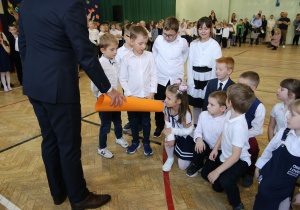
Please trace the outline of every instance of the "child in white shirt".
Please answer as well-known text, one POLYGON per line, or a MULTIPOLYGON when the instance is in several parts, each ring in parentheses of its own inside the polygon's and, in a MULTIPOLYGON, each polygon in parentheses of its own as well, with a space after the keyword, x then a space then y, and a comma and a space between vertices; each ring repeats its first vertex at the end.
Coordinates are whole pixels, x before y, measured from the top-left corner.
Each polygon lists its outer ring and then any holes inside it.
MULTIPOLYGON (((281 128, 270 142, 259 159, 256 162, 255 178, 259 181, 258 191, 254 205, 254 210, 271 209, 290 209, 291 197, 294 191, 295 185, 300 174, 300 100, 298 99, 290 103, 289 108, 290 112, 287 117, 287 128, 281 128)), ((294 198, 295 201, 291 204, 300 205, 300 192, 294 198)))
MULTIPOLYGON (((120 75, 119 76, 120 82, 124 90, 124 94, 125 96, 142 98, 153 99, 155 94, 157 90, 157 75, 156 68, 153 55, 151 52, 145 51, 148 39, 148 34, 146 30, 141 26, 135 26, 131 28, 130 37, 130 42, 133 48, 133 49, 122 58, 121 65, 120 75)), ((141 120, 143 127, 143 139, 144 155, 152 155, 153 152, 150 146, 149 136, 150 136, 151 125, 150 112, 128 112, 131 129, 133 138, 131 146, 127 148, 127 153, 131 154, 135 153, 138 148, 140 148, 139 139, 139 120, 141 120)))
POLYGON ((89 30, 88 28, 89 34, 89 38, 92 43, 93 43, 93 47, 95 55, 98 57, 99 51, 99 46, 98 48, 99 42, 99 38, 98 36, 99 32, 95 26, 97 26, 97 25, 94 21, 90 20, 89 19, 88 24, 89 30))
MULTIPOLYGON (((194 140, 196 144, 194 150, 193 155, 193 159, 191 167, 187 171, 186 175, 190 177, 195 177, 200 170, 204 177, 207 177, 207 171, 209 170, 204 163, 204 158, 209 156, 216 143, 222 132, 225 119, 224 111, 226 110, 226 100, 227 96, 225 91, 215 91, 209 95, 208 102, 207 111, 203 111, 200 115, 198 121, 197 126, 194 133, 194 140)), ((219 149, 219 155, 222 153, 219 149)))
POLYGON ((280 87, 277 91, 277 99, 284 101, 275 105, 272 110, 271 113, 268 130, 268 140, 270 141, 278 131, 282 128, 286 128, 287 126, 287 121, 286 117, 289 113, 288 107, 290 103, 296 99, 300 99, 300 80, 294 79, 286 79, 282 81, 281 80, 280 87))
MULTIPOLYGON (((116 143, 121 145, 123 148, 127 148, 128 144, 126 140, 122 137, 122 129, 121 112, 99 112, 99 116, 101 120, 101 125, 99 135, 99 143, 98 154, 106 158, 111 158, 114 156, 107 147, 107 135, 110 131, 111 127, 111 122, 115 123, 114 124, 114 128, 116 137, 116 143)), ((117 53, 118 41, 113 35, 108 33, 100 37, 100 49, 102 53, 102 57, 99 60, 103 69, 111 84, 114 89, 118 89, 119 82, 118 77, 119 69, 117 64, 116 64, 114 59, 117 53)), ((97 98, 102 94, 94 84, 95 83, 91 82, 91 88, 93 92, 97 98)))
POLYGON ((229 87, 227 90, 227 99, 226 104, 229 111, 227 112, 222 135, 216 144, 209 157, 211 163, 210 167, 212 171, 208 174, 207 179, 213 184, 212 187, 215 191, 220 192, 224 189, 230 204, 234 209, 243 209, 244 207, 241 201, 237 180, 243 175, 244 175, 251 163, 250 155, 248 149, 250 148, 248 140, 248 127, 245 115, 246 111, 248 110, 255 99, 255 95, 252 89, 247 85, 239 83, 229 87), (219 158, 216 158, 218 154, 218 150, 221 145, 222 153, 219 158))
MULTIPOLYGON (((158 77, 157 95, 155 93, 155 100, 164 100, 166 96, 165 94, 167 85, 172 85, 175 80, 179 78, 183 81, 184 75, 184 64, 187 59, 189 51, 188 45, 186 39, 179 36, 178 26, 179 28, 178 20, 174 17, 170 17, 166 19, 165 24, 163 30, 163 35, 158 36, 155 42, 152 50, 155 60, 158 77)), ((164 128, 164 114, 159 112, 155 112, 155 118, 156 128, 153 137, 156 138, 160 137, 162 132, 164 128)))

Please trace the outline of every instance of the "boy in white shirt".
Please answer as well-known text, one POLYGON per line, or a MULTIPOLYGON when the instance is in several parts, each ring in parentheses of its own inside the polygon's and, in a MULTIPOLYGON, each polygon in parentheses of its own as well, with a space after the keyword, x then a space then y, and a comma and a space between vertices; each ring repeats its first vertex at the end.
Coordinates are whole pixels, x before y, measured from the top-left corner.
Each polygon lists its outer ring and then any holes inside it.
MULTIPOLYGON (((153 99, 154 95, 157 91, 157 75, 156 68, 153 55, 151 52, 145 51, 148 39, 148 34, 146 30, 141 26, 135 26, 131 28, 130 35, 130 42, 133 48, 133 49, 122 58, 121 64, 121 68, 119 76, 120 82, 124 90, 124 94, 125 96, 142 98, 153 99)), ((128 112, 131 129, 133 138, 131 146, 127 148, 127 153, 131 154, 135 153, 138 148, 140 148, 139 139, 139 120, 141 120, 143 127, 143 139, 144 155, 152 155, 153 152, 150 146, 150 142, 149 138, 150 134, 151 126, 150 112, 128 112)))
POLYGON ((226 104, 229 111, 227 112, 222 135, 219 139, 209 157, 212 171, 208 174, 207 179, 213 184, 212 187, 215 191, 220 192, 224 189, 230 204, 234 210, 244 209, 240 196, 239 189, 237 185, 237 181, 241 176, 245 174, 251 163, 250 155, 248 149, 250 148, 248 140, 248 128, 245 114, 255 100, 255 95, 252 89, 247 85, 239 83, 229 87, 227 91, 227 97, 226 104), (219 158, 216 158, 218 154, 218 150, 221 145, 222 153, 219 158))
MULTIPOLYGON (((114 124, 114 129, 116 137, 116 143, 121 145, 123 148, 127 148, 128 144, 126 140, 122 137, 122 129, 121 112, 99 112, 99 116, 101 120, 101 124, 99 136, 99 143, 98 154, 106 158, 111 158, 114 156, 107 147, 107 134, 110 133, 111 126, 111 122, 115 123, 114 124)), ((113 35, 108 33, 100 37, 100 48, 102 55, 99 60, 103 69, 111 84, 114 89, 118 89, 119 82, 118 77, 119 69, 114 59, 117 53, 118 41, 113 35)), ((95 83, 91 82, 91 88, 93 92, 97 98, 102 94, 94 84, 95 83)))
MULTIPOLYGON (((251 154, 251 164, 244 178, 243 183, 243 187, 249 187, 253 184, 253 180, 255 168, 255 163, 257 160, 259 152, 259 146, 255 136, 260 136, 263 132, 263 127, 265 116, 266 110, 262 102, 257 98, 255 98, 255 100, 245 115, 247 121, 249 132, 249 142, 250 148, 248 152, 251 154)), ((260 81, 259 75, 255 72, 251 71, 249 71, 242 73, 239 77, 239 78, 238 82, 241 83, 245 84, 251 87, 251 88, 254 92, 257 88, 260 81)))
MULTIPOLYGON (((215 91, 209 95, 208 102, 207 111, 203 111, 200 115, 198 121, 197 126, 194 133, 194 140, 196 144, 194 150, 193 155, 193 159, 191 167, 187 171, 186 175, 190 177, 195 177, 201 169, 201 173, 202 173, 207 175, 205 171, 208 171, 206 166, 204 163, 204 158, 209 156, 216 143, 222 132, 225 119, 224 111, 226 110, 226 100, 227 96, 225 91, 215 91)), ((219 155, 222 153, 219 149, 219 155)))
MULTIPOLYGON (((189 50, 187 41, 179 36, 179 27, 178 20, 174 17, 170 17, 166 19, 165 24, 163 30, 163 35, 158 36, 155 42, 152 50, 155 60, 158 78, 157 94, 155 96, 155 100, 164 100, 166 96, 165 94, 167 85, 172 85, 179 77, 183 82, 184 74, 184 64, 186 61, 188 56, 189 50)), ((161 112, 155 112, 156 128, 153 137, 156 138, 160 137, 162 132, 164 128, 164 114, 161 112)))

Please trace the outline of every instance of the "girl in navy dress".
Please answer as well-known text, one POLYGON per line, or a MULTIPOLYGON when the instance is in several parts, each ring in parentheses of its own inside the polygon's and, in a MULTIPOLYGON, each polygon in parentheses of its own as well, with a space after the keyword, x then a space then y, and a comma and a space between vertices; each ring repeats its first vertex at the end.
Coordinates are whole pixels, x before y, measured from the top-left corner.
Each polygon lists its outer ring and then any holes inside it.
POLYGON ((10 49, 10 47, 7 39, 5 35, 0 31, 0 67, 1 81, 4 88, 4 92, 7 92, 13 89, 11 88, 10 84, 10 71, 14 70, 9 57, 10 49))
POLYGON ((166 127, 163 131, 166 137, 165 142, 165 147, 168 158, 162 168, 162 170, 166 172, 170 171, 174 161, 174 152, 178 159, 178 165, 181 170, 185 170, 190 164, 193 157, 193 149, 195 144, 191 135, 192 135, 194 129, 191 112, 188 105, 187 86, 180 84, 182 80, 177 80, 174 84, 167 87, 166 91, 166 95, 165 104, 166 106, 164 110, 166 127))
MULTIPOLYGON (((290 209, 290 202, 294 191, 295 185, 300 174, 300 98, 292 102, 289 106, 290 113, 287 117, 287 128, 281 128, 270 142, 256 163, 255 177, 259 182, 258 190, 253 209, 258 210, 275 209, 286 210, 290 209)), ((300 204, 300 192, 295 196, 293 204, 298 205, 300 204)))

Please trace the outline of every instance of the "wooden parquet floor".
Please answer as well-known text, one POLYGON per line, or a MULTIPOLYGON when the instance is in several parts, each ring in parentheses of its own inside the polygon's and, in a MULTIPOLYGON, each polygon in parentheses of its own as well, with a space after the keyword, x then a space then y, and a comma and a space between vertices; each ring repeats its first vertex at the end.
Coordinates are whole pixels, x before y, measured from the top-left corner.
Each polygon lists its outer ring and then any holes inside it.
MULTIPOLYGON (((126 150, 115 144, 115 137, 113 131, 109 134, 108 146, 115 156, 111 159, 105 159, 97 154, 99 128, 100 120, 98 114, 94 112, 95 98, 90 90, 90 81, 84 72, 80 72, 80 79, 81 101, 83 118, 82 125, 82 162, 87 185, 90 190, 99 193, 110 193, 113 199, 101 209, 139 209, 168 209, 165 193, 163 173, 161 169, 163 158, 163 136, 157 139, 151 138, 155 142, 151 143, 154 154, 148 157, 143 154, 143 149, 139 149, 136 154, 130 155, 126 154, 126 150)), ((68 200, 58 207, 53 204, 48 185, 40 150, 41 141, 40 130, 31 105, 26 96, 22 95, 22 88, 18 84, 12 91, 5 93, 0 90, 0 194, 21 209, 71 209, 68 200)), ((276 98, 276 94, 280 81, 288 77, 300 78, 300 47, 287 46, 285 50, 280 48, 276 51, 271 51, 264 46, 250 47, 246 44, 240 48, 237 47, 222 51, 224 56, 233 56, 236 62, 234 71, 231 77, 236 82, 240 73, 250 70, 258 72, 261 78, 261 82, 256 92, 257 97, 263 102, 267 110, 265 119, 264 132, 258 139, 261 153, 267 145, 267 127, 272 107, 279 102, 276 98)), ((212 190, 211 185, 200 177, 190 178, 185 175, 185 171, 180 170, 176 161, 169 175, 174 208, 179 210, 188 209, 216 209, 220 210, 231 209, 225 193, 217 193, 212 190)), ((257 189, 257 181, 249 188, 242 188, 240 179, 239 186, 242 200, 246 209, 252 209, 257 189)), ((12 83, 17 85, 16 73, 11 73, 12 83)), ((152 122, 152 135, 155 129, 154 112, 151 116, 152 122)), ((127 116, 125 112, 121 114, 124 126, 127 122, 127 116)), ((131 136, 127 133, 123 137, 130 142, 131 136)), ((6 208, 0 204, 0 210, 6 208)))

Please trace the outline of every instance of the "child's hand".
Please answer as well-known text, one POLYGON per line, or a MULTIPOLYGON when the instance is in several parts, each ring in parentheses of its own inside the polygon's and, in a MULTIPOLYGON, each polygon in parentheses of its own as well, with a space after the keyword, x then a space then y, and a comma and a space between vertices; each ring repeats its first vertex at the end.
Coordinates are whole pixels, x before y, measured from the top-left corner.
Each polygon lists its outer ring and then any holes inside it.
POLYGON ((201 138, 197 138, 197 141, 195 147, 195 151, 198 153, 202 153, 206 148, 205 144, 201 138))
POLYGON ((255 175, 254 176, 257 181, 259 180, 260 170, 260 169, 256 167, 255 170, 255 175))
POLYGON ((300 193, 299 193, 295 195, 294 198, 294 202, 291 204, 296 205, 300 205, 300 193))
POLYGON ((209 158, 211 161, 215 161, 216 158, 218 154, 218 151, 216 150, 212 150, 212 151, 209 156, 209 158))
POLYGON ((214 184, 215 180, 221 175, 215 170, 213 171, 212 172, 208 174, 208 180, 213 184, 214 184))
POLYGON ((149 93, 151 94, 147 96, 144 98, 151 99, 153 100, 154 98, 154 93, 149 93))
POLYGON ((175 142, 175 140, 171 141, 167 141, 166 143, 166 146, 170 148, 174 146, 175 142))
POLYGON ((172 128, 166 128, 163 130, 163 134, 164 133, 166 137, 171 134, 172 130, 172 128))

